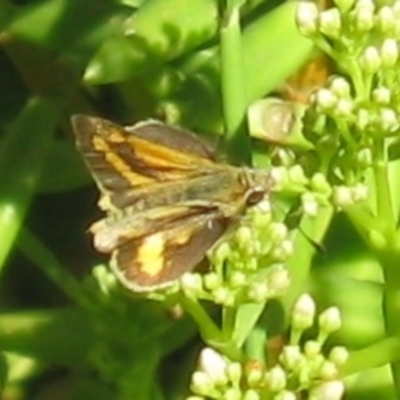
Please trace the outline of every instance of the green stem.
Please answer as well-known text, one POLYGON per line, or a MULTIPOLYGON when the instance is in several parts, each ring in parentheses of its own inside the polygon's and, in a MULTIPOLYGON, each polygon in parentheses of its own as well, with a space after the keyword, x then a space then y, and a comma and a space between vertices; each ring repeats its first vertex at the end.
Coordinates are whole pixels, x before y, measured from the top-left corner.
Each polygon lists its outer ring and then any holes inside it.
POLYGON ((321 207, 317 217, 304 216, 300 224, 300 228, 296 234, 294 241, 294 251, 297 257, 291 257, 287 264, 287 268, 289 269, 292 283, 290 291, 285 297, 283 301, 285 310, 287 311, 286 315, 290 315, 289 310, 291 310, 294 303, 307 285, 311 267, 312 259, 315 253, 316 249, 315 243, 320 243, 325 235, 327 230, 330 225, 333 215, 333 207, 321 207))
POLYGON ((223 335, 214 322, 210 317, 205 310, 198 301, 187 296, 182 296, 181 301, 182 306, 184 307, 185 311, 189 313, 195 321, 198 326, 203 338, 206 342, 213 341, 220 341, 223 335))
POLYGON ((236 322, 237 308, 229 307, 224 307, 222 311, 222 323, 223 329, 222 327, 224 337, 226 340, 230 340, 232 336, 236 322))
POLYGON ((244 124, 247 104, 245 85, 243 74, 242 41, 240 22, 240 2, 232 0, 228 3, 226 8, 223 13, 223 19, 220 34, 221 79, 221 85, 223 109, 228 152, 233 162, 249 164, 251 151, 250 139, 246 132, 244 124))
POLYGON ((185 311, 189 313, 195 321, 198 327, 203 339, 206 343, 231 359, 239 361, 243 360, 244 356, 242 352, 230 338, 226 338, 223 332, 221 332, 202 306, 199 302, 186 296, 182 296, 181 303, 185 310, 185 311))
POLYGON ((392 201, 392 195, 390 189, 388 174, 388 163, 386 157, 386 153, 383 138, 375 140, 374 148, 376 152, 376 161, 374 162, 373 169, 375 178, 377 198, 377 216, 379 220, 383 221, 390 235, 394 233, 396 221, 392 201))
MULTIPOLYGON (((385 249, 377 254, 380 263, 383 269, 384 279, 385 284, 383 302, 383 309, 386 332, 389 337, 400 338, 400 268, 400 249, 397 248, 393 249, 385 249)), ((392 375, 397 395, 396 397, 400 399, 400 358, 392 356, 391 367, 392 375)))
POLYGON ((258 360, 264 364, 266 361, 265 352, 265 348, 267 341, 267 334, 266 330, 264 326, 255 326, 253 330, 250 333, 245 343, 246 355, 248 359, 254 360, 258 360))
POLYGON ((366 85, 365 86, 363 75, 360 69, 359 64, 356 57, 351 57, 343 66, 342 64, 343 70, 348 71, 348 76, 352 79, 355 89, 356 97, 360 97, 360 98, 364 99, 369 96, 365 89, 366 85))
MULTIPOLYGON (((400 313, 400 249, 396 239, 396 216, 394 211, 392 195, 389 180, 388 163, 386 153, 385 144, 383 139, 376 139, 374 144, 375 152, 375 161, 373 167, 376 189, 376 208, 377 220, 381 222, 379 232, 384 240, 378 242, 379 246, 374 246, 374 242, 370 240, 370 244, 375 252, 383 271, 385 287, 384 286, 383 309, 384 319, 387 336, 392 337, 400 337, 400 321, 399 317, 400 313)), ((393 380, 397 397, 400 397, 400 362, 399 358, 393 358, 391 362, 391 368, 393 380)), ((364 225, 365 230, 370 230, 370 225, 364 225)))

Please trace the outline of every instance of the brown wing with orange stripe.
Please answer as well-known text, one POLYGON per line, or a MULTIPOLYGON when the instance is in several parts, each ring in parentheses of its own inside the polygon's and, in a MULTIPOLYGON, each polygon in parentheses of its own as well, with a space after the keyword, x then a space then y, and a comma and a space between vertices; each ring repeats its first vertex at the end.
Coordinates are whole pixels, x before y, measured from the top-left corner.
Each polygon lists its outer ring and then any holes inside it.
POLYGON ((75 115, 72 120, 73 126, 76 133, 77 147, 83 153, 85 160, 103 195, 101 202, 101 207, 106 210, 121 209, 133 204, 143 196, 139 189, 145 187, 147 193, 153 190, 160 191, 159 182, 165 183, 173 181, 186 180, 204 175, 204 171, 209 169, 216 165, 213 161, 213 153, 211 149, 192 134, 184 130, 172 128, 157 121, 142 122, 136 125, 126 129, 109 121, 100 118, 81 115, 75 115))

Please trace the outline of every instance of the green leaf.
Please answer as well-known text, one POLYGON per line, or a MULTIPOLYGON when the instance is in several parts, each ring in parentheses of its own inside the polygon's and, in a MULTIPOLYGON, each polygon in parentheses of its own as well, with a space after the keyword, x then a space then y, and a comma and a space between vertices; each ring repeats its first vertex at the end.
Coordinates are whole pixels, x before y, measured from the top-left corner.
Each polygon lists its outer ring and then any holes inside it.
POLYGON ((16 7, 8 18, 8 24, 6 31, 17 37, 38 45, 53 49, 59 49, 65 52, 66 48, 70 48, 77 44, 80 49, 89 43, 94 45, 109 35, 120 25, 119 16, 126 14, 126 8, 110 1, 84 0, 41 0, 24 6, 16 7))
POLYGON ((90 63, 85 72, 85 79, 92 83, 107 83, 120 81, 174 58, 194 48, 212 37, 217 28, 217 9, 214 2, 209 0, 193 0, 189 2, 185 0, 147 0, 138 11, 125 21, 121 30, 104 43, 90 63))
POLYGON ((3 237, 0 243, 0 269, 3 265, 24 219, 37 186, 45 159, 47 155, 58 118, 58 110, 54 103, 39 97, 33 97, 26 105, 13 125, 6 133, 0 152, 0 228, 3 237))

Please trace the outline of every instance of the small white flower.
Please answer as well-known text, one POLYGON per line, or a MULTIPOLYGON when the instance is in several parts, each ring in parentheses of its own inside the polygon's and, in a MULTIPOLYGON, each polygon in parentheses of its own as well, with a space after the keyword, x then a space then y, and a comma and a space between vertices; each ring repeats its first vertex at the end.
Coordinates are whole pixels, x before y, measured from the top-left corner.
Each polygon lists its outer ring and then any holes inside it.
POLYGON ((282 390, 286 387, 287 379, 286 371, 280 366, 276 366, 274 367, 273 367, 266 373, 265 378, 268 384, 268 387, 274 392, 278 392, 282 390))
POLYGON ((315 317, 316 309, 316 305, 314 299, 308 294, 302 294, 295 304, 292 313, 292 325, 294 329, 304 330, 312 326, 315 317))
POLYGON ((310 192, 305 192, 301 197, 303 212, 309 216, 314 217, 318 215, 319 205, 316 199, 314 194, 310 192))
POLYGON ((328 334, 336 331, 340 329, 342 325, 341 313, 338 307, 330 307, 321 313, 319 317, 319 324, 320 330, 321 330, 328 334))
POLYGON ((311 400, 338 400, 342 399, 344 392, 344 386, 343 382, 339 381, 329 381, 331 382, 326 382, 314 388, 310 391, 309 398, 311 400))
POLYGON ((351 205, 354 203, 352 196, 352 192, 350 188, 345 186, 336 186, 333 191, 333 201, 336 206, 342 207, 346 206, 351 205))
POLYGON ((296 12, 296 22, 299 28, 300 32, 306 36, 314 34, 317 32, 318 10, 316 4, 308 2, 299 2, 296 12))
POLYGON ((228 381, 226 372, 227 364, 226 360, 217 352, 214 349, 206 347, 201 351, 199 361, 199 365, 201 370, 214 382, 222 383, 228 381))
POLYGON ((184 273, 180 279, 181 286, 184 291, 192 294, 200 292, 202 289, 202 279, 200 275, 195 273, 184 273))
POLYGON ((320 22, 320 31, 329 37, 336 38, 340 37, 340 31, 342 27, 342 18, 340 12, 337 8, 331 8, 320 13, 319 24, 320 22))
POLYGON ((296 345, 288 345, 284 347, 279 358, 281 362, 284 366, 286 368, 290 371, 296 371, 304 364, 305 360, 304 356, 301 352, 300 347, 296 345))
POLYGON ((345 347, 341 346, 336 346, 330 351, 329 356, 329 360, 333 362, 337 365, 339 366, 344 365, 347 361, 349 357, 349 353, 347 349, 345 347))
POLYGON ((290 275, 288 270, 281 265, 271 269, 268 278, 268 285, 271 291, 278 293, 283 293, 289 288, 290 284, 290 275))
POLYGON ((367 47, 366 47, 360 59, 360 65, 364 70, 365 71, 370 74, 376 73, 380 68, 382 64, 382 60, 380 56, 380 54, 378 50, 375 46, 369 46, 367 47))

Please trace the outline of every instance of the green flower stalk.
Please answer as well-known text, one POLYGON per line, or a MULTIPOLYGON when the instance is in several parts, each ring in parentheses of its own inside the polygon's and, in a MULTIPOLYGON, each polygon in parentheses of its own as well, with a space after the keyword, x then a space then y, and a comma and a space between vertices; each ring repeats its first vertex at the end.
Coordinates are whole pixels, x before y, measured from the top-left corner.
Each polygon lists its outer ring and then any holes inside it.
POLYGON ((340 399, 344 391, 344 385, 339 378, 339 368, 346 362, 348 353, 343 347, 335 347, 330 350, 328 357, 323 354, 322 347, 327 337, 326 332, 334 333, 340 326, 340 315, 336 309, 330 309, 326 310, 318 316, 321 328, 315 340, 307 339, 303 345, 303 334, 314 324, 317 317, 314 300, 308 295, 303 295, 297 302, 292 312, 291 343, 283 345, 275 365, 268 366, 255 360, 247 360, 241 363, 232 361, 214 350, 207 348, 203 349, 200 356, 198 369, 192 374, 191 389, 194 395, 187 398, 188 400, 201 399, 257 399, 261 400, 274 399, 295 399, 299 392, 304 391, 308 392, 308 399, 340 399))
MULTIPOLYGON (((301 3, 298 9, 297 22, 302 33, 314 41, 316 45, 333 59, 340 75, 330 80, 326 87, 320 89, 312 97, 312 105, 306 112, 303 134, 307 140, 315 144, 314 159, 319 159, 320 168, 332 188, 332 204, 338 209, 343 210, 377 259, 381 266, 385 282, 383 312, 387 336, 400 336, 399 311, 396 298, 400 284, 400 260, 398 218, 399 173, 395 163, 399 156, 392 156, 391 150, 397 143, 400 130, 400 100, 398 86, 400 81, 399 46, 400 31, 399 26, 400 4, 397 0, 384 5, 370 0, 355 1, 335 1, 336 7, 322 11, 308 3, 301 3), (332 149, 329 154, 326 144, 332 149)), ((391 363, 393 379, 398 397, 400 393, 400 364, 396 359, 386 360, 391 363)))

